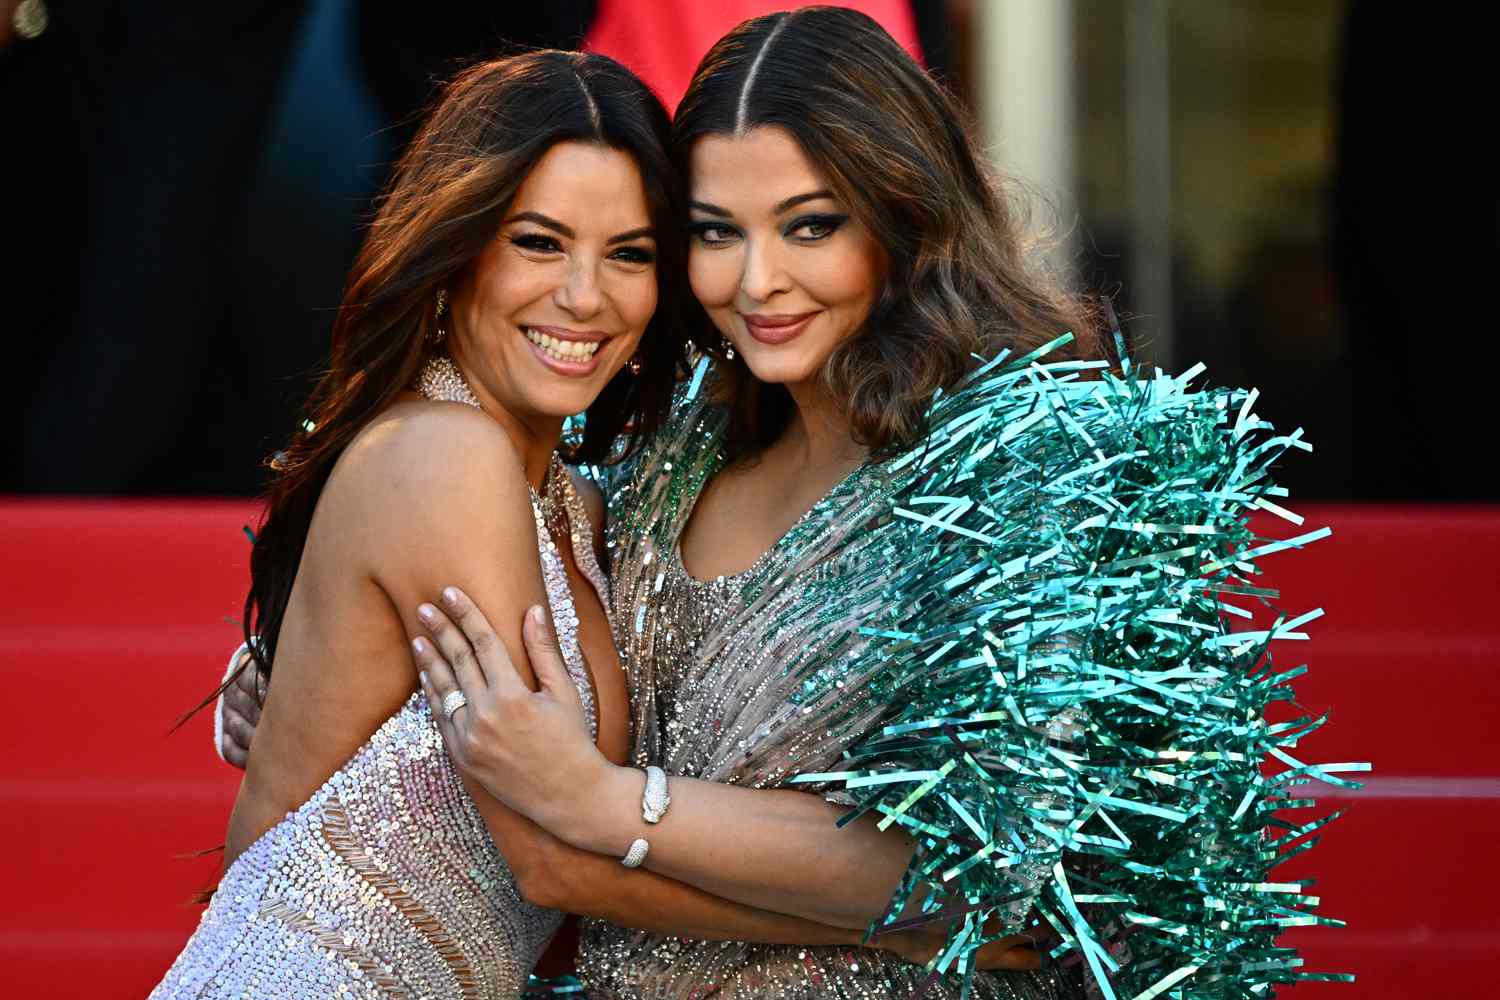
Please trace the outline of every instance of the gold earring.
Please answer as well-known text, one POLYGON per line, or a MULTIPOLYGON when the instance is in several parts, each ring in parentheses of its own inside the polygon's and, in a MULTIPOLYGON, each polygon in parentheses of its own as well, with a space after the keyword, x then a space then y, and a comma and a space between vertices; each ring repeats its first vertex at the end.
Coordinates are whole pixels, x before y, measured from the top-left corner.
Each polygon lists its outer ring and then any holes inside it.
POLYGON ((635 353, 631 358, 627 365, 627 367, 631 376, 639 376, 643 369, 643 365, 639 353, 635 353))
POLYGON ((436 301, 434 315, 434 329, 428 336, 429 342, 435 345, 442 343, 446 336, 446 331, 442 325, 442 319, 447 309, 447 292, 445 288, 439 288, 436 294, 436 301))

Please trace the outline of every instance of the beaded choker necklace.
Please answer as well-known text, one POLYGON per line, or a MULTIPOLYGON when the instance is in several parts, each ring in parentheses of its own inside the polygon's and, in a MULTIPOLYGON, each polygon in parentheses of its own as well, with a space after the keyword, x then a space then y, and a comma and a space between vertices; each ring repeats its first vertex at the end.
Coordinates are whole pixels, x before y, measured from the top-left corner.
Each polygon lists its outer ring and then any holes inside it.
MULTIPOLYGON (((454 402, 480 408, 480 404, 457 365, 448 356, 434 356, 427 361, 418 375, 415 390, 429 400, 454 402)), ((553 537, 566 537, 569 531, 565 499, 568 486, 566 469, 555 451, 551 456, 540 494, 528 484, 528 488, 532 501, 541 513, 548 530, 553 537)))

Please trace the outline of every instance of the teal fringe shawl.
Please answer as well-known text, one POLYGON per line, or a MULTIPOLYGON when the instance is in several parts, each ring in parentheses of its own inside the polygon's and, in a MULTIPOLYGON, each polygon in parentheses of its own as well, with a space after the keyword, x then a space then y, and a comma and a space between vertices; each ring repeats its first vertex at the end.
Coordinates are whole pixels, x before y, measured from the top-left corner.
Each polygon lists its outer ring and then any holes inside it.
MULTIPOLYGON (((1331 816, 1296 826, 1279 813, 1314 804, 1293 789, 1311 780, 1358 788, 1336 773, 1369 769, 1364 764, 1310 765, 1290 752, 1325 719, 1268 723, 1267 705, 1292 699, 1291 680, 1306 668, 1276 669, 1271 644, 1300 639, 1318 609, 1288 617, 1271 606, 1277 592, 1254 584, 1259 559, 1322 539, 1327 527, 1276 540, 1255 534, 1251 517, 1262 511, 1300 526, 1271 477, 1272 465, 1291 449, 1310 450, 1298 431, 1280 435, 1253 413, 1256 391, 1190 388, 1202 366, 1175 377, 1083 361, 1043 362, 1065 337, 1028 356, 993 359, 934 403, 925 443, 883 464, 893 487, 890 515, 879 528, 904 556, 895 577, 881 561, 854 562, 808 586, 807 610, 875 586, 889 597, 859 631, 874 642, 865 654, 885 660, 880 683, 894 713, 882 730, 848 754, 840 770, 794 777, 791 781, 841 784, 859 803, 842 822, 872 811, 919 841, 914 862, 872 934, 929 920, 952 921, 947 947, 929 965, 933 975, 972 976, 976 948, 1017 928, 1016 914, 1040 914, 1062 937, 1053 957, 1077 953, 1103 997, 1267 997, 1276 983, 1353 977, 1304 973, 1295 951, 1275 943, 1284 927, 1338 922, 1318 915, 1305 883, 1270 881, 1277 863, 1312 846, 1331 816), (930 891, 924 916, 897 918, 918 888, 930 891)), ((809 704, 829 696, 815 672, 803 685, 809 704)))

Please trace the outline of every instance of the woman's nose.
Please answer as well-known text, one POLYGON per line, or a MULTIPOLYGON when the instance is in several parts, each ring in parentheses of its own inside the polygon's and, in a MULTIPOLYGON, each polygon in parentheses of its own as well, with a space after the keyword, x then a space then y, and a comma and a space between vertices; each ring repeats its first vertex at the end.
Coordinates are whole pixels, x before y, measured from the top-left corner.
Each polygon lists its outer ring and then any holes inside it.
POLYGON ((748 298, 763 303, 776 293, 787 289, 789 283, 775 246, 761 241, 753 241, 747 244, 741 280, 741 290, 748 298))
POLYGON ((576 261, 570 269, 566 280, 558 289, 557 296, 558 304, 576 318, 585 319, 596 315, 603 306, 603 296, 595 264, 587 261, 576 261))

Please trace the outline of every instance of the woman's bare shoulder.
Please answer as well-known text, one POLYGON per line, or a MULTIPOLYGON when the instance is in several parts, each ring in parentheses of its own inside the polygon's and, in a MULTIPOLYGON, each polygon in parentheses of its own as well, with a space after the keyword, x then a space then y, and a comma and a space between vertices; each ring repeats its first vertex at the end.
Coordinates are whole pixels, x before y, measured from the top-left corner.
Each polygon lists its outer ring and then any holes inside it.
POLYGON ((339 464, 364 475, 386 476, 395 470, 418 469, 443 476, 448 481, 461 480, 468 476, 509 476, 524 486, 524 474, 516 448, 497 422, 476 408, 450 403, 419 400, 395 404, 370 422, 351 442, 339 464))
POLYGON ((428 549, 505 540, 511 533, 529 531, 532 525, 526 478, 519 454, 501 427, 479 410, 455 404, 417 401, 398 404, 376 418, 353 440, 336 466, 324 494, 327 507, 358 544, 397 551, 415 545, 428 549))

